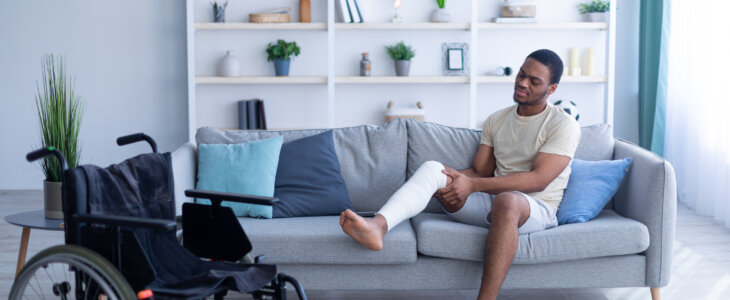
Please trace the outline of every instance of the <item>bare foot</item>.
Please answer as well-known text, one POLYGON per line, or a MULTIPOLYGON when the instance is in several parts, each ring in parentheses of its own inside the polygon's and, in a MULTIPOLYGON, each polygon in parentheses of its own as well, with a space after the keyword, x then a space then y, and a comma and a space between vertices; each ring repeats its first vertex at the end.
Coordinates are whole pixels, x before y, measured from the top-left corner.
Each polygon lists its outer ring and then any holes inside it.
POLYGON ((364 218, 348 209, 341 213, 340 218, 340 224, 344 232, 362 245, 371 250, 378 251, 382 249, 384 236, 387 230, 387 225, 382 215, 377 215, 372 218, 364 218))

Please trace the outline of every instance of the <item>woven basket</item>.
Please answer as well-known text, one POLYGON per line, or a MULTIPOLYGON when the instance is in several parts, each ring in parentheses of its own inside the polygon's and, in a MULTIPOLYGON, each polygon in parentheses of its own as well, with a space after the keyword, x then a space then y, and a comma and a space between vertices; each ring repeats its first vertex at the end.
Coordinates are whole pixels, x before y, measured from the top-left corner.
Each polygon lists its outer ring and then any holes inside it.
POLYGON ((275 14, 263 13, 256 13, 254 14, 249 14, 249 22, 254 23, 286 23, 290 21, 290 15, 287 13, 279 13, 275 14))
POLYGON ((291 7, 282 7, 256 13, 249 14, 249 22, 254 23, 286 23, 290 21, 290 17, 289 12, 291 12, 291 7))

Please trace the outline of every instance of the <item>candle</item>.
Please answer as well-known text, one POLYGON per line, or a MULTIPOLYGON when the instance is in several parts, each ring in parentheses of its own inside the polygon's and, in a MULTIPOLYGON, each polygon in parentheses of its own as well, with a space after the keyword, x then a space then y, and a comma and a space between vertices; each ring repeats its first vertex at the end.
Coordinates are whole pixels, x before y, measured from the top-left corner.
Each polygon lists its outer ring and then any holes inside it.
POLYGON ((401 0, 394 0, 394 8, 398 9, 399 7, 400 9, 401 4, 401 0))
POLYGON ((589 76, 593 75, 594 69, 593 53, 593 49, 589 47, 586 51, 586 60, 585 75, 589 76))
POLYGON ((581 74, 581 70, 579 58, 579 48, 571 48, 570 50, 569 65, 569 75, 572 76, 580 76, 581 74))

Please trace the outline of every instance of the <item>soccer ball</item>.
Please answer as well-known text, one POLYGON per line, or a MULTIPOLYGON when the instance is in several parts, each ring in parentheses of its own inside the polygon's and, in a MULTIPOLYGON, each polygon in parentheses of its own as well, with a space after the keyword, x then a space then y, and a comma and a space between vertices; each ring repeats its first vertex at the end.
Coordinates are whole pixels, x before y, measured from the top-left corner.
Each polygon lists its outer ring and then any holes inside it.
POLYGON ((572 117, 574 117, 576 121, 578 121, 580 116, 579 113, 576 103, 570 100, 558 100, 554 102, 555 106, 560 108, 564 110, 566 113, 572 117))

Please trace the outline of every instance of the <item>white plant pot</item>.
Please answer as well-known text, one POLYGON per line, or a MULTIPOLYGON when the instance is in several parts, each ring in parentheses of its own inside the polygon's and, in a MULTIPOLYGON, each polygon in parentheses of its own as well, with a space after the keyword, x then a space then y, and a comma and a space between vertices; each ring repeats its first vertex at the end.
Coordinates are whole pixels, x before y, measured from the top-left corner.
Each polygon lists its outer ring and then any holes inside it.
POLYGON ((63 219, 62 192, 62 182, 52 182, 44 180, 44 213, 46 218, 53 219, 63 219))
POLYGON ((586 13, 587 17, 590 22, 608 22, 608 12, 594 12, 590 13, 586 13))
POLYGON ((446 23, 451 21, 451 15, 449 11, 445 8, 437 8, 432 12, 431 19, 432 22, 442 23, 446 23))

